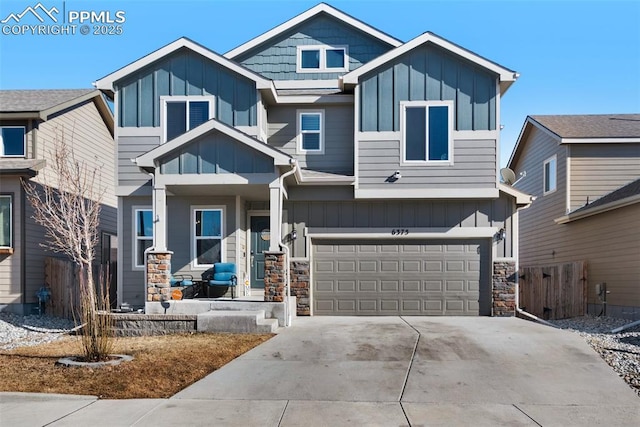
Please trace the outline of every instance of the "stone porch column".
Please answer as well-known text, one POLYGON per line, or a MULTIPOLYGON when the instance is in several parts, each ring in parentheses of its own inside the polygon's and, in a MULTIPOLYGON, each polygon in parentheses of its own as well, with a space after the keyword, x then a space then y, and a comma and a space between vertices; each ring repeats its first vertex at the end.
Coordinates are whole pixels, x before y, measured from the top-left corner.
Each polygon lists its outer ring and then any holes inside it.
POLYGON ((493 264, 492 287, 492 316, 501 317, 510 317, 515 315, 515 306, 516 300, 515 296, 516 288, 516 270, 514 261, 495 261, 493 264))
POLYGON ((264 301, 273 302, 281 302, 285 301, 285 253, 280 251, 270 251, 264 253, 265 257, 264 297, 264 301))
POLYGON ((165 301, 170 299, 171 259, 173 252, 165 250, 163 251, 153 250, 147 253, 146 270, 147 302, 165 301))

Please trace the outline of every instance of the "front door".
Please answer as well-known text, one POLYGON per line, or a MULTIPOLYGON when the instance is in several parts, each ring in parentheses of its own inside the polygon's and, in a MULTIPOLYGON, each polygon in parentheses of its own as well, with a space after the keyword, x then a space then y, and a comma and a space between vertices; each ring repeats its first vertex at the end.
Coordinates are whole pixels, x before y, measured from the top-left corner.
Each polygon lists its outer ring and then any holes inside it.
POLYGON ((270 234, 269 230, 270 220, 269 216, 252 216, 250 221, 251 233, 251 288, 264 289, 264 252, 269 249, 270 241, 270 234))

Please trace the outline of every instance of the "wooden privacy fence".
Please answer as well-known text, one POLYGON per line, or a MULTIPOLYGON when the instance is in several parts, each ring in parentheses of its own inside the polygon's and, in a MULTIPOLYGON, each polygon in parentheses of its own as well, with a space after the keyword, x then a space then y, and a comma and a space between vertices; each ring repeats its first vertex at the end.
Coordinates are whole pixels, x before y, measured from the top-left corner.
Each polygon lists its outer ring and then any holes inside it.
POLYGON ((73 319, 73 311, 80 306, 79 299, 79 273, 78 268, 71 262, 63 259, 47 257, 45 260, 45 285, 50 288, 51 294, 51 298, 46 307, 46 313, 59 317, 73 319))
POLYGON ((525 311, 544 319, 562 319, 585 315, 586 310, 587 296, 587 265, 584 260, 570 263, 559 264, 541 267, 521 267, 518 272, 519 282, 519 306, 525 311))

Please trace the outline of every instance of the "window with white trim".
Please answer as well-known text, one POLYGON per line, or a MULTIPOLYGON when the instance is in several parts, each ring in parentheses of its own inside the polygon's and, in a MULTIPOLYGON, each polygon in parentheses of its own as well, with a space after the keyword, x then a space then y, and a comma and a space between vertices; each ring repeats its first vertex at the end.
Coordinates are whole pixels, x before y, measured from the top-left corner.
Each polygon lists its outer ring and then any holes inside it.
POLYGON ((25 157, 26 153, 26 128, 23 126, 0 126, 0 157, 25 157))
POLYGON ((163 112, 163 122, 165 141, 171 140, 204 123, 214 117, 214 98, 202 96, 171 96, 167 97, 161 97, 163 112))
POLYGON ((224 224, 223 220, 224 214, 223 208, 208 208, 192 208, 192 263, 194 268, 211 268, 214 263, 223 262, 223 228, 224 224))
POLYGON ((309 45, 297 46, 297 72, 303 73, 306 72, 344 72, 348 71, 348 50, 346 46, 309 45))
POLYGON ((134 235, 134 250, 133 254, 134 258, 133 263, 134 267, 143 268, 146 262, 145 257, 145 250, 149 248, 153 245, 153 213, 151 208, 136 208, 134 211, 133 223, 134 235))
POLYGON ((12 212, 13 208, 13 199, 11 195, 0 195, 0 248, 8 249, 12 247, 13 242, 12 238, 13 226, 12 212))
POLYGON ((409 102, 401 102, 401 120, 403 144, 403 162, 422 162, 448 164, 453 163, 453 101, 411 101, 409 102))
POLYGON ((557 186, 557 158, 554 154, 554 156, 548 159, 544 162, 543 171, 544 179, 543 194, 551 193, 555 191, 557 186))
POLYGON ((311 153, 322 154, 324 151, 324 111, 320 110, 314 111, 308 111, 300 110, 298 113, 298 141, 297 145, 299 153, 311 153))

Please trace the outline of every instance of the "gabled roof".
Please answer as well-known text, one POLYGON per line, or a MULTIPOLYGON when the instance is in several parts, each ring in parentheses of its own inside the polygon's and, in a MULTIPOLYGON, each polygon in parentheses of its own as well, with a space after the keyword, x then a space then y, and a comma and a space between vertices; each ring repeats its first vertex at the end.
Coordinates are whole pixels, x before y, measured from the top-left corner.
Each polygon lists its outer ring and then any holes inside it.
POLYGON ((228 59, 221 55, 185 37, 182 37, 177 40, 131 63, 108 75, 94 82, 94 86, 101 90, 107 91, 112 93, 114 89, 114 83, 143 68, 181 49, 185 48, 197 53, 226 68, 255 82, 257 89, 269 89, 275 92, 272 82, 268 79, 237 63, 228 59))
POLYGON ((442 38, 431 32, 426 32, 406 43, 386 53, 367 63, 353 71, 342 76, 342 81, 344 85, 356 85, 360 77, 369 72, 422 45, 426 43, 431 43, 468 60, 485 69, 499 75, 501 94, 504 94, 513 82, 519 77, 518 73, 506 68, 442 38))
POLYGON ((558 223, 565 223, 601 213, 626 206, 636 203, 640 203, 640 178, 605 195, 591 203, 577 209, 569 214, 555 220, 558 223))
POLYGON ((402 42, 395 38, 374 28, 367 24, 325 3, 320 3, 312 8, 279 25, 257 37, 235 48, 224 54, 226 58, 233 59, 250 50, 276 37, 302 23, 320 14, 325 14, 337 19, 393 47, 401 46, 402 42))
POLYGON ((562 139, 573 138, 582 138, 586 139, 599 138, 631 138, 640 139, 640 114, 605 114, 601 115, 541 115, 529 116, 535 121, 562 139))
POLYGON ((538 128, 554 139, 560 144, 583 143, 640 143, 640 114, 602 114, 598 115, 534 115, 526 118, 507 166, 511 167, 517 159, 532 128, 538 128))
POLYGON ((113 115, 101 92, 95 89, 39 89, 37 90, 0 90, 0 119, 30 119, 47 120, 51 115, 85 102, 90 100, 94 101, 109 130, 113 135, 114 123, 113 115))
POLYGON ((135 163, 140 167, 156 167, 156 160, 190 143, 196 139, 214 130, 218 131, 241 143, 274 159, 274 164, 277 166, 289 165, 291 157, 281 151, 258 140, 247 134, 242 132, 215 119, 210 119, 209 121, 179 136, 172 140, 160 145, 135 159, 135 163))

